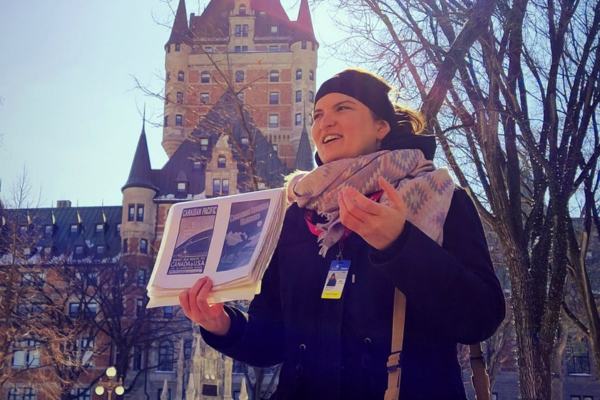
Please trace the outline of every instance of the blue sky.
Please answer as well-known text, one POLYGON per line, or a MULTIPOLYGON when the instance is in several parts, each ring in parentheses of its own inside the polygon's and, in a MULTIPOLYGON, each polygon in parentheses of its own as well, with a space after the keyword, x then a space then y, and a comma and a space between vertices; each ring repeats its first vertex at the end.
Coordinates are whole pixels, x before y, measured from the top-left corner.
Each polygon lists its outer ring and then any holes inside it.
MULTIPOLYGON (((156 122, 161 121, 162 105, 159 100, 145 96, 134 88, 134 75, 153 90, 161 90, 164 73, 164 46, 170 30, 154 21, 167 21, 171 19, 171 11, 165 2, 160 0, 89 0, 58 0, 54 1, 16 1, 4 3, 0 15, 0 196, 5 202, 10 196, 14 183, 25 167, 32 190, 31 206, 48 207, 63 199, 71 200, 74 206, 117 205, 121 203, 121 187, 126 181, 142 123, 141 111, 146 103, 148 118, 156 122)), ((317 84, 347 65, 328 56, 322 39, 325 35, 331 42, 339 34, 332 31, 327 17, 329 10, 323 5, 312 11, 316 34, 321 43, 317 84)), ((160 168, 167 159, 160 143, 163 130, 146 124, 152 168, 160 168)), ((291 19, 296 19, 299 0, 282 0, 283 5, 291 19)), ((200 13, 208 1, 186 0, 187 11, 200 13)))

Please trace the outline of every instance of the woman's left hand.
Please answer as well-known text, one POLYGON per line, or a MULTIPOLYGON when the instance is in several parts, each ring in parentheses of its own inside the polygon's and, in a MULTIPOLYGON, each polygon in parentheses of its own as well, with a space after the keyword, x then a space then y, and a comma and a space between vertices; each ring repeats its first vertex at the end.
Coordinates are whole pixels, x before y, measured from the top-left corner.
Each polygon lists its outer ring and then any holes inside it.
POLYGON ((390 200, 391 206, 378 203, 370 199, 351 187, 344 188, 339 194, 338 199, 340 214, 342 224, 359 235, 370 245, 379 250, 383 250, 393 243, 403 231, 406 219, 407 212, 405 203, 393 186, 382 177, 378 177, 378 182, 390 200))

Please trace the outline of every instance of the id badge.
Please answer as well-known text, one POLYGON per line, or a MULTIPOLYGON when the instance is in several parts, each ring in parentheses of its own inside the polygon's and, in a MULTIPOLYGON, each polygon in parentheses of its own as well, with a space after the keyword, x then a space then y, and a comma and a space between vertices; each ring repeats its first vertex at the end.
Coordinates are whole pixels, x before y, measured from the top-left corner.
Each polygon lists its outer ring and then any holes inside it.
POLYGON ((350 266, 350 260, 336 260, 331 261, 330 269, 327 275, 322 294, 322 299, 340 299, 342 295, 344 287, 350 266))

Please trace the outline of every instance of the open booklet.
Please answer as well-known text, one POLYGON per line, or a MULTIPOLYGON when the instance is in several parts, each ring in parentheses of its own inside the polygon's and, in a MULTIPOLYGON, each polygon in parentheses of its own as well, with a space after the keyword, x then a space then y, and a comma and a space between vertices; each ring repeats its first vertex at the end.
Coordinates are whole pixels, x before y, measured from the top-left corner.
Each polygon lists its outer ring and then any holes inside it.
POLYGON ((200 277, 209 276, 214 284, 212 293, 208 300, 212 303, 236 300, 249 300, 260 291, 260 282, 273 254, 280 235, 286 207, 283 188, 279 188, 215 198, 177 203, 170 208, 156 261, 147 288, 149 300, 147 308, 180 304, 177 297, 181 291, 191 287, 200 277))

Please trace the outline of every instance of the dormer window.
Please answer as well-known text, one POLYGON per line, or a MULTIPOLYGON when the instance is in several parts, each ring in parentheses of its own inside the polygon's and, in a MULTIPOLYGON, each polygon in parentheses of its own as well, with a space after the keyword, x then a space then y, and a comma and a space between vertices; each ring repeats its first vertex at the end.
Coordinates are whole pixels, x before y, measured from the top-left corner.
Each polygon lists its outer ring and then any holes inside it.
POLYGON ((200 169, 202 165, 202 162, 200 161, 193 161, 193 169, 200 169))
POLYGON ((177 185, 177 191, 180 192, 186 192, 187 190, 187 182, 178 182, 177 185))
POLYGON ((73 234, 75 234, 79 232, 79 225, 77 224, 71 224, 70 227, 70 232, 73 234))
POLYGON ((271 25, 270 30, 272 34, 274 34, 278 33, 278 25, 271 25))
POLYGON ((219 155, 218 158, 218 162, 217 164, 218 168, 226 168, 226 157, 223 155, 219 155))
POLYGON ((201 138, 200 141, 200 147, 202 151, 204 151, 208 150, 208 145, 209 143, 208 138, 201 138))
POLYGON ((245 16, 247 12, 246 7, 246 5, 244 4, 240 4, 239 9, 239 15, 244 16, 245 16))
POLYGON ((97 223, 95 227, 95 231, 96 233, 100 233, 104 232, 104 224, 102 223, 97 223))
POLYGON ((177 43, 175 45, 175 51, 178 52, 180 51, 180 45, 181 44, 177 43))
POLYGON ((45 235, 47 236, 51 236, 54 232, 54 225, 48 224, 49 225, 45 225, 44 230, 45 235))
POLYGON ((306 49, 307 48, 307 44, 306 40, 303 40, 301 43, 301 47, 302 49, 306 49))

